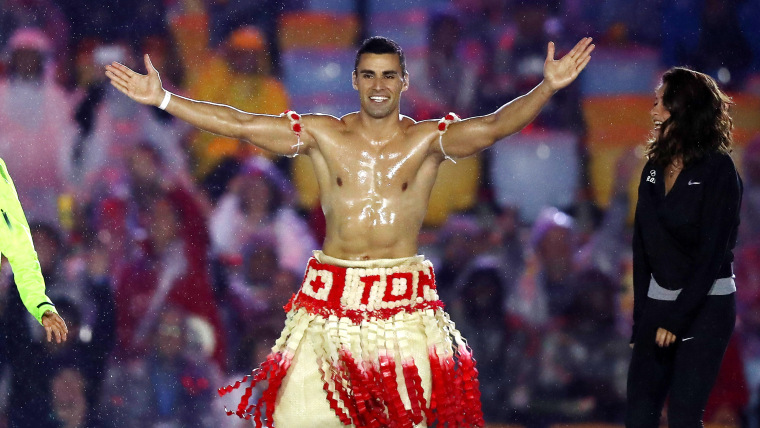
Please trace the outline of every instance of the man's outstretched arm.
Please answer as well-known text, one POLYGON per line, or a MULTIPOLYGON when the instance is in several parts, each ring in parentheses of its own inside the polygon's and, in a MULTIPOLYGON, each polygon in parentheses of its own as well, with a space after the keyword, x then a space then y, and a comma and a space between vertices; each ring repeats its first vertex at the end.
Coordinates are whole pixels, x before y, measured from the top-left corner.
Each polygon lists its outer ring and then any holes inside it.
MULTIPOLYGON (((285 117, 248 113, 229 106, 190 99, 172 94, 164 108, 169 113, 203 130, 220 135, 247 141, 255 145, 278 154, 291 155, 296 152, 295 144, 297 140, 291 127, 290 121, 285 117)), ((140 74, 121 64, 115 62, 106 66, 106 75, 110 80, 112 85, 135 101, 146 105, 159 106, 164 102, 167 92, 163 89, 158 71, 153 66, 147 54, 143 57, 148 75, 140 74)), ((308 147, 312 142, 307 133, 301 133, 301 142, 308 147)), ((304 152, 306 147, 302 147, 300 153, 304 152)))
MULTIPOLYGON (((515 99, 499 108, 496 112, 483 116, 471 118, 451 125, 442 140, 443 148, 447 155, 458 157, 470 156, 492 145, 497 141, 522 129, 534 119, 555 92, 567 86, 574 81, 590 60, 590 54, 595 47, 591 42, 591 38, 584 38, 576 44, 574 48, 559 60, 554 59, 555 48, 553 42, 548 43, 547 54, 544 66, 544 80, 528 93, 515 99)), ((434 144, 431 149, 440 151, 439 144, 434 144)))

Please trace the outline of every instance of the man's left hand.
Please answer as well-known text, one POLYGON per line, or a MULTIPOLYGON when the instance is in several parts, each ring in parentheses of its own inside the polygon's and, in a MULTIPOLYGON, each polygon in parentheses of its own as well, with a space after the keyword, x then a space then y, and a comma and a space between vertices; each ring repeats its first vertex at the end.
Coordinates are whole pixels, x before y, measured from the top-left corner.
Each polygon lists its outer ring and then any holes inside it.
POLYGON ((48 342, 51 342, 55 337, 56 343, 61 343, 67 340, 68 329, 63 319, 55 312, 48 310, 42 315, 42 323, 46 331, 48 342))
POLYGON ((574 81, 590 60, 590 54, 594 49, 596 45, 591 44, 592 39, 587 37, 578 42, 568 53, 558 60, 554 60, 555 46, 553 42, 549 42, 547 50, 547 55, 544 66, 544 79, 551 89, 556 91, 565 87, 574 81))

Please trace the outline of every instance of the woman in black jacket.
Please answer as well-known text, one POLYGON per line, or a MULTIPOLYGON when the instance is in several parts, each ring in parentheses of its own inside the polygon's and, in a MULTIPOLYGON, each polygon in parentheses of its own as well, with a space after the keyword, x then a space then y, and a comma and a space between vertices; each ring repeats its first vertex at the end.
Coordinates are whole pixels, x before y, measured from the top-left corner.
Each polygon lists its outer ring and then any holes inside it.
POLYGON ((732 272, 733 250, 736 240, 743 185, 730 156, 732 120, 727 112, 731 102, 710 76, 684 68, 672 68, 663 75, 651 113, 655 131, 647 150, 648 161, 643 170, 639 187, 633 238, 634 280, 634 324, 631 342, 633 353, 628 375, 626 427, 658 427, 662 408, 667 397, 669 426, 701 427, 702 413, 719 370, 723 356, 735 324, 735 285, 732 272))

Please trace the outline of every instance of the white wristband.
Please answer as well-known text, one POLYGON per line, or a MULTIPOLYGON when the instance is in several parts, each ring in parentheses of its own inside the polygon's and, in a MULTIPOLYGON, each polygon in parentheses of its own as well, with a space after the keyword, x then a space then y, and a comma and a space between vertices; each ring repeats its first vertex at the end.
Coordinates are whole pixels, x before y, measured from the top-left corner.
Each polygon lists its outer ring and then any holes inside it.
POLYGON ((169 91, 165 91, 165 94, 163 99, 159 107, 161 110, 165 110, 168 105, 169 102, 171 97, 171 93, 169 91))

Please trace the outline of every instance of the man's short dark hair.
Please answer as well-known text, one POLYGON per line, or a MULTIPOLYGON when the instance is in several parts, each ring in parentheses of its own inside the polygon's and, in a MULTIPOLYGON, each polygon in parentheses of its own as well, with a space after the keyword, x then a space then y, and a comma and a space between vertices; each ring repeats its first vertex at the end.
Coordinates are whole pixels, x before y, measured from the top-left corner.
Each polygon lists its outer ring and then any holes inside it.
POLYGON ((394 41, 385 37, 375 36, 364 40, 364 41, 359 48, 356 55, 354 72, 356 73, 361 55, 366 53, 375 54, 398 54, 402 73, 402 75, 406 75, 406 66, 404 53, 400 46, 394 41))

